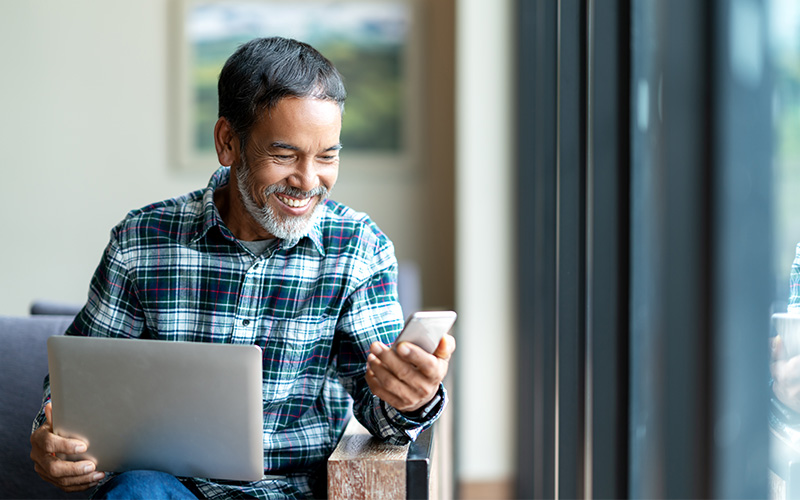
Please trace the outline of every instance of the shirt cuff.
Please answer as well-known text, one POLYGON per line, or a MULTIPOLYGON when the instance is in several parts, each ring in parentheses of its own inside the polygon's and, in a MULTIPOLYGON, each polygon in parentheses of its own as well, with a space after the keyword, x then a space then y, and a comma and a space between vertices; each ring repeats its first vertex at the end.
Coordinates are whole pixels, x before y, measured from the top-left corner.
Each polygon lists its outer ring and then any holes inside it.
POLYGON ((400 412, 403 417, 416 422, 424 422, 428 416, 437 412, 442 400, 442 396, 437 392, 430 402, 418 409, 410 412, 400 412))
POLYGON ((35 432, 37 429, 47 421, 46 419, 45 408, 47 404, 51 401, 50 384, 50 379, 49 374, 45 376, 43 383, 43 390, 42 401, 39 412, 34 419, 32 424, 31 433, 35 432))
POLYGON ((41 407, 39 412, 34 419, 32 424, 31 433, 35 432, 40 426, 46 423, 46 417, 44 407, 45 409, 46 404, 50 402, 50 398, 49 396, 44 399, 41 407))
POLYGON ((443 384, 440 383, 439 389, 433 399, 419 411, 419 413, 406 414, 387 404, 381 400, 381 406, 386 419, 395 427, 402 430, 413 441, 423 431, 431 426, 439 418, 447 403, 448 399, 447 392, 443 384))

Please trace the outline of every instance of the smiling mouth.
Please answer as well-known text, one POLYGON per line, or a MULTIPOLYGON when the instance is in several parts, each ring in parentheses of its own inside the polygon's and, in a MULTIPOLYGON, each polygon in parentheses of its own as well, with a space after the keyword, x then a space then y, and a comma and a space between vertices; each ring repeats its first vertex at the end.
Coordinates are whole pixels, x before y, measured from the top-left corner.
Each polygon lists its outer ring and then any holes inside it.
POLYGON ((280 202, 290 207, 295 208, 301 208, 307 206, 310 202, 312 198, 311 197, 302 199, 289 198, 280 194, 276 194, 276 196, 280 202))

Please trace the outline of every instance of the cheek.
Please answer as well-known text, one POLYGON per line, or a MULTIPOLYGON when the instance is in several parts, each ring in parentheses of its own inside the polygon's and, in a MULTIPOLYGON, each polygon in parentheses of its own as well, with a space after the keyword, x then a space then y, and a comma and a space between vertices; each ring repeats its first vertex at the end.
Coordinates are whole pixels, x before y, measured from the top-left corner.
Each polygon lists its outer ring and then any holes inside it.
POLYGON ((265 196, 265 189, 269 186, 262 182, 258 179, 251 179, 251 182, 248 183, 247 190, 254 202, 260 207, 264 205, 269 199, 265 196))
POLYGON ((273 185, 279 183, 279 180, 267 175, 263 172, 260 172, 250 178, 249 190, 254 199, 260 202, 265 202, 267 199, 264 194, 265 190, 273 185))
POLYGON ((338 178, 338 167, 335 167, 331 172, 327 172, 319 178, 328 191, 332 190, 338 178))

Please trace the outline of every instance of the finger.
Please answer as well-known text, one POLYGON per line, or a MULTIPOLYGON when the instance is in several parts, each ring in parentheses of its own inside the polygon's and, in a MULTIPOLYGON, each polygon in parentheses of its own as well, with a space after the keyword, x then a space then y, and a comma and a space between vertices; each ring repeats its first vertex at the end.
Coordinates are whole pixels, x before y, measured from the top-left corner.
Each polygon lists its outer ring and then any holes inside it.
POLYGON ((397 377, 395 373, 388 369, 384 363, 372 363, 368 372, 369 376, 376 382, 371 388, 374 394, 401 411, 409 411, 417 408, 433 397, 438 388, 438 382, 434 382, 422 376, 417 372, 406 378, 397 377))
POLYGON ((39 428, 31 437, 33 446, 39 448, 44 452, 48 454, 64 454, 71 455, 83 453, 87 451, 87 444, 80 440, 64 438, 53 433, 51 428, 43 426, 40 431, 39 428))
POLYGON ((58 483, 62 485, 68 485, 85 484, 102 479, 105 473, 96 471, 96 467, 94 463, 90 461, 71 462, 51 456, 46 456, 40 463, 36 463, 37 472, 53 479, 58 483))
MULTIPOLYGON (((430 354, 423 349, 407 342, 403 342, 397 346, 397 353, 401 362, 412 365, 423 376, 430 381, 438 383, 443 379, 446 374, 448 365, 449 355, 445 358, 430 354)), ((391 368, 401 370, 401 366, 390 365, 391 368)), ((411 376, 411 374, 404 374, 404 376, 411 376)), ((446 351, 450 347, 445 346, 446 351)), ((448 342, 444 340, 441 342, 448 342)))
POLYGON ((368 364, 372 359, 372 363, 378 362, 383 365, 385 365, 391 370, 394 368, 400 368, 403 362, 398 356, 396 351, 379 342, 376 342, 371 345, 370 354, 368 357, 368 364))
POLYGON ((98 485, 100 481, 93 481, 85 483, 77 484, 60 484, 63 482, 56 478, 51 478, 40 474, 40 477, 45 481, 55 486, 64 491, 69 492, 77 492, 84 491, 90 488, 92 488, 98 485))
POLYGON ((439 384, 446 373, 447 362, 437 358, 415 345, 404 342, 398 345, 398 352, 393 349, 385 348, 382 344, 376 343, 371 346, 371 352, 368 356, 367 369, 368 377, 367 381, 373 393, 394 407, 402 411, 410 411, 418 408, 431 399, 438 390, 439 384), (413 363, 402 358, 400 352, 404 352, 413 363), (417 367, 414 362, 422 366, 417 367))
MULTIPOLYGON (((70 484, 80 484, 90 482, 92 477, 96 471, 96 467, 94 463, 90 461, 82 461, 74 462, 62 459, 53 456, 50 464, 49 471, 50 475, 54 477, 62 478, 70 484)), ((96 474, 102 474, 101 471, 96 474)))
POLYGON ((78 454, 87 451, 87 444, 80 440, 64 438, 54 433, 52 423, 52 403, 48 402, 45 406, 46 423, 41 425, 39 429, 31 435, 31 441, 33 445, 39 444, 46 452, 51 453, 78 454))
POLYGON ((368 385, 372 393, 390 405, 396 408, 400 404, 398 399, 394 397, 394 395, 385 389, 380 379, 372 369, 368 369, 365 377, 368 385))
POLYGON ((78 461, 65 460, 57 457, 55 453, 48 451, 48 445, 43 446, 37 440, 32 447, 30 457, 36 464, 43 468, 48 475, 55 476, 77 476, 87 474, 94 471, 94 463, 88 460, 78 461))
MULTIPOLYGON (((430 364, 435 364, 436 358, 429 354, 419 347, 413 344, 407 342, 403 342, 395 349, 385 348, 375 356, 385 368, 390 371, 398 378, 402 380, 409 380, 419 376, 419 368, 425 366, 425 377, 434 367, 430 364)), ((375 355, 375 350, 371 353, 375 355)))
POLYGON ((433 354, 440 359, 449 360, 456 347, 456 341, 454 337, 449 334, 445 334, 440 341, 436 349, 433 354))
POLYGON ((79 476, 62 477, 48 476, 40 467, 36 466, 35 469, 42 479, 52 484, 65 491, 70 492, 83 491, 96 486, 106 475, 101 472, 95 472, 87 475, 79 476))
POLYGON ((368 373, 367 378, 367 382, 373 394, 391 406, 401 411, 410 411, 412 408, 412 402, 408 399, 404 398, 402 394, 399 395, 385 387, 377 375, 373 373, 368 373))
POLYGON ((370 352, 378 356, 382 353, 388 350, 388 346, 387 346, 381 342, 375 341, 377 342, 373 342, 370 346, 370 352))
POLYGON ((77 491, 87 489, 98 482, 105 477, 105 473, 96 471, 96 467, 94 463, 88 460, 75 462, 60 459, 50 454, 41 454, 35 457, 33 452, 32 457, 35 463, 34 469, 43 479, 59 487, 68 491, 77 491))

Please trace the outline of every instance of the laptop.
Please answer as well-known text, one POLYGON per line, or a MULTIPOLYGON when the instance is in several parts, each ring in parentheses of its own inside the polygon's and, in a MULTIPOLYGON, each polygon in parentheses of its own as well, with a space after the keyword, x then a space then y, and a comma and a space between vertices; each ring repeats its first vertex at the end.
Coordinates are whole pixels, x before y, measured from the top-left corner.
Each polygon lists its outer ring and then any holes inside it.
POLYGON ((163 471, 178 476, 248 481, 257 481, 264 477, 263 460, 262 354, 259 346, 66 336, 53 336, 48 339, 48 351, 54 433, 62 436, 80 438, 88 443, 87 453, 68 456, 70 460, 93 460, 100 471, 117 472, 140 469, 163 471))

